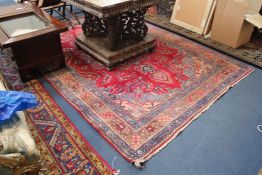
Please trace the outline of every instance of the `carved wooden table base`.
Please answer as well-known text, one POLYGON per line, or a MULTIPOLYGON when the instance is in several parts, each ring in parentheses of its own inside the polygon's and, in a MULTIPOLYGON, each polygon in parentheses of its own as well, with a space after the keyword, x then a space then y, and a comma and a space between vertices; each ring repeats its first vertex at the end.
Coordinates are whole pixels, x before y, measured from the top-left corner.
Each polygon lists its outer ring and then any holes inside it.
POLYGON ((117 0, 119 1, 111 0, 62 0, 83 10, 85 15, 85 20, 82 25, 83 35, 77 36, 76 45, 97 59, 105 64, 110 70, 113 65, 142 53, 146 51, 153 51, 156 45, 153 37, 147 36, 148 28, 145 23, 144 16, 149 7, 160 2, 160 0, 117 0))
POLYGON ((110 43, 108 47, 111 50, 115 50, 117 46, 118 41, 121 40, 129 39, 134 40, 141 40, 145 38, 147 34, 148 30, 148 28, 144 20, 144 16, 148 8, 149 7, 143 7, 142 9, 130 11, 118 15, 107 17, 109 18, 98 18, 98 17, 87 12, 84 12, 85 16, 85 20, 83 24, 82 25, 83 32, 87 37, 94 36, 105 36, 109 39, 110 43))
POLYGON ((155 47, 155 39, 149 36, 147 36, 148 28, 145 23, 144 19, 144 15, 149 8, 145 7, 140 10, 129 11, 124 13, 106 18, 99 18, 85 11, 85 21, 82 25, 83 35, 78 36, 76 43, 79 47, 90 54, 97 59, 103 63, 111 70, 114 65, 127 59, 143 53, 147 51, 153 51, 155 47))

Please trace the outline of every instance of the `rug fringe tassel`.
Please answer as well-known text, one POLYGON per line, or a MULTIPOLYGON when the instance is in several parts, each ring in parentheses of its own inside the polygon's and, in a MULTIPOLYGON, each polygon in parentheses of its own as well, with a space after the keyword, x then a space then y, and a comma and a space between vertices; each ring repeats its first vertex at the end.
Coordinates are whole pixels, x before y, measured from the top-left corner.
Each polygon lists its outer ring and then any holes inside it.
POLYGON ((120 169, 116 170, 115 170, 113 174, 114 175, 120 175, 120 169))
POLYGON ((145 162, 147 160, 142 159, 141 160, 135 161, 134 164, 136 167, 141 169, 144 168, 145 162))

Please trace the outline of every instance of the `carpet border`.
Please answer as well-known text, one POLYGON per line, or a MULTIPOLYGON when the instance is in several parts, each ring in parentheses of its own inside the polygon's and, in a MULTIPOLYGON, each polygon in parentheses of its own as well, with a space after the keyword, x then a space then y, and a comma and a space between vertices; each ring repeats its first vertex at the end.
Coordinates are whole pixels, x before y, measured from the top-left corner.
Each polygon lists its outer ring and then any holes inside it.
POLYGON ((69 100, 64 97, 53 84, 53 83, 46 78, 46 76, 44 76, 44 78, 55 90, 68 104, 69 105, 75 109, 84 120, 98 132, 100 136, 102 136, 105 141, 110 145, 122 156, 128 161, 132 163, 136 161, 133 160, 128 158, 125 154, 121 153, 121 152, 113 143, 113 142, 108 139, 94 124, 85 117, 81 111, 80 111, 74 106, 70 104, 69 100))

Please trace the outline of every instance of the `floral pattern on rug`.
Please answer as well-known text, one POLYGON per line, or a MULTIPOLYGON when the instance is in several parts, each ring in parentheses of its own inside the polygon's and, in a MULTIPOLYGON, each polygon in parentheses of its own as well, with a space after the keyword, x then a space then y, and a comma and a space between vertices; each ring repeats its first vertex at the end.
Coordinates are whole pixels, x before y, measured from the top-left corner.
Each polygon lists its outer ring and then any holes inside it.
POLYGON ((154 53, 145 54, 135 59, 131 59, 115 68, 113 71, 108 71, 104 66, 82 51, 77 49, 74 44, 75 36, 81 32, 80 27, 62 34, 62 44, 66 54, 67 63, 69 67, 47 75, 46 78, 57 91, 62 96, 79 112, 86 121, 90 124, 117 150, 128 160, 136 164, 146 161, 166 145, 213 103, 231 87, 251 73, 253 69, 247 65, 175 35, 173 36, 169 33, 156 27, 150 26, 150 33, 158 38, 157 47, 154 53))

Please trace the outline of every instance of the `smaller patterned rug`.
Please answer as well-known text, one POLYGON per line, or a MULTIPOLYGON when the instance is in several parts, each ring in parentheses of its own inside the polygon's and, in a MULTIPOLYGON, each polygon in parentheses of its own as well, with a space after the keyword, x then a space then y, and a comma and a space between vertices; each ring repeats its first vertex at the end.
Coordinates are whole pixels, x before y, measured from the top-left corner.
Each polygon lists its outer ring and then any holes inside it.
POLYGON ((74 42, 76 36, 82 31, 80 27, 76 27, 68 32, 62 34, 62 43, 66 56, 67 68, 46 75, 45 77, 62 97, 78 111, 85 120, 97 130, 106 141, 128 160, 139 166, 163 148, 203 112, 229 89, 251 73, 253 69, 247 65, 221 54, 154 26, 149 25, 149 32, 158 39, 155 52, 131 59, 118 66, 112 71, 108 71, 105 67, 83 51, 77 49, 74 42))
POLYGON ((41 171, 43 174, 54 175, 62 175, 66 174, 75 175, 112 175, 116 173, 91 146, 82 135, 66 115, 44 88, 38 80, 34 80, 27 83, 28 87, 23 90, 29 92, 36 94, 39 104, 36 108, 26 111, 27 119, 29 127, 36 142, 37 147, 40 151, 43 165, 41 171))

